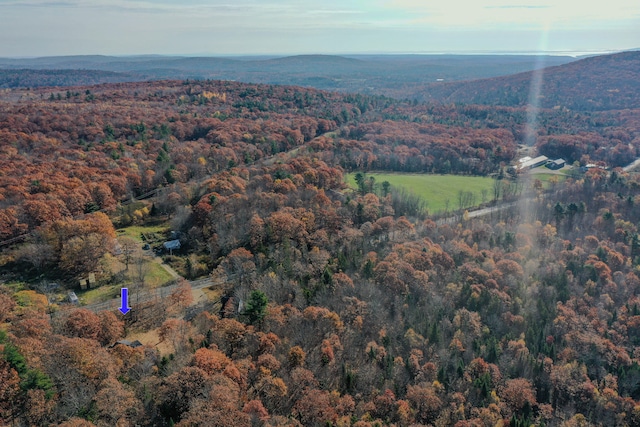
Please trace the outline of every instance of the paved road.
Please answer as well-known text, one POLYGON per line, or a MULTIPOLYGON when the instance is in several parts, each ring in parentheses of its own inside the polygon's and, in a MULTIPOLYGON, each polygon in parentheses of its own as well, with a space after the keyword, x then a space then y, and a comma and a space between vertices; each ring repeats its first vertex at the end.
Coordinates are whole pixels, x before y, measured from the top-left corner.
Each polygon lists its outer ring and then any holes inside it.
POLYGON ((481 209, 469 212, 468 213, 469 218, 481 217, 487 215, 516 206, 519 202, 511 202, 499 205, 481 209))

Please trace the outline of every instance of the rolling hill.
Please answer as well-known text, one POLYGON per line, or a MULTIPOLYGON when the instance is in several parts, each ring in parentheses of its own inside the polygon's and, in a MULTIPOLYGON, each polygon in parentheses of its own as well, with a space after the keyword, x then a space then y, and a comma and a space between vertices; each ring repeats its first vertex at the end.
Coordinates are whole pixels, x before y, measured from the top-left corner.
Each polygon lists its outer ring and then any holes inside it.
MULTIPOLYGON (((599 111, 625 109, 640 107, 640 52, 632 51, 615 54, 592 57, 566 64, 545 68, 540 75, 541 81, 540 91, 536 98, 542 108, 565 108, 584 111, 599 111)), ((430 85, 417 96, 419 100, 507 106, 522 106, 529 103, 531 86, 536 77, 535 72, 531 71, 514 75, 474 81, 436 84, 430 85)))
POLYGON ((137 81, 175 79, 199 79, 232 80, 250 83, 280 84, 313 87, 318 89, 386 95, 398 98, 411 98, 421 87, 439 80, 455 81, 486 78, 532 70, 540 67, 540 58, 544 58, 546 65, 559 65, 574 61, 573 57, 516 55, 362 55, 345 56, 324 55, 299 55, 287 57, 181 57, 157 56, 114 57, 104 56, 76 56, 21 59, 0 58, 0 76, 4 76, 3 87, 70 86, 121 81, 137 81), (23 70, 19 79, 12 77, 16 70, 23 70), (106 75, 97 72, 124 73, 106 75))
POLYGON ((142 78, 137 75, 129 73, 118 73, 109 71, 91 70, 59 70, 55 69, 49 70, 17 69, 0 69, 0 88, 35 87, 60 86, 78 86, 91 85, 105 83, 116 83, 138 81, 142 78))

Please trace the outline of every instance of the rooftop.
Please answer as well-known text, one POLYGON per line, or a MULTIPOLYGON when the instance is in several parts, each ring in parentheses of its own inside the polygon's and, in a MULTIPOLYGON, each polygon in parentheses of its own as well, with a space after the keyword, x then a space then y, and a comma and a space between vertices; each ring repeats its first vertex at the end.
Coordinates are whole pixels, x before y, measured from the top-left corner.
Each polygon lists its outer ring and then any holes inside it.
POLYGON ((520 169, 522 169, 534 167, 543 163, 549 160, 548 157, 544 156, 538 156, 538 157, 522 162, 517 166, 520 169))
POLYGON ((181 246, 180 241, 181 240, 172 240, 165 242, 163 245, 164 248, 168 250, 173 250, 180 249, 181 246))

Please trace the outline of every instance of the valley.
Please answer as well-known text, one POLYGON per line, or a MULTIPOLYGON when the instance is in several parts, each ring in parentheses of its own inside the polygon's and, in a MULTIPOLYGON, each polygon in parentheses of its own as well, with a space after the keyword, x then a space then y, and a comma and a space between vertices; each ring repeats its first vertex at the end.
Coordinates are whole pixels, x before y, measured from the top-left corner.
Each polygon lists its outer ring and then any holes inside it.
MULTIPOLYGON (((535 111, 518 94, 529 93, 530 73, 498 77, 494 71, 509 61, 516 72, 524 71, 518 58, 467 58, 463 68, 484 62, 491 78, 432 86, 411 77, 411 86, 394 79, 385 90, 360 91, 360 84, 345 83, 333 91, 302 87, 303 78, 317 77, 308 64, 329 63, 334 72, 358 82, 365 67, 393 67, 387 58, 363 57, 261 58, 265 82, 219 80, 213 75, 170 75, 175 79, 130 81, 120 73, 144 73, 149 64, 190 63, 189 73, 211 72, 213 61, 220 67, 259 66, 247 59, 225 60, 134 58, 119 66, 112 58, 49 58, 0 63, 26 79, 0 94, 0 424, 81 426, 104 425, 362 426, 389 425, 522 426, 637 425, 640 419, 640 345, 637 324, 640 318, 640 177, 630 166, 640 155, 640 98, 634 97, 640 52, 628 52, 559 63, 543 72, 542 99, 535 111), (566 160, 561 170, 516 168, 523 154, 566 160), (104 64, 100 73, 50 70, 57 63, 104 64), (128 288, 130 311, 122 315, 122 288, 128 288), (284 69, 300 77, 271 80, 284 69), (79 298, 76 305, 67 297, 72 290, 79 298)), ((406 70, 426 59, 398 56, 406 70)))

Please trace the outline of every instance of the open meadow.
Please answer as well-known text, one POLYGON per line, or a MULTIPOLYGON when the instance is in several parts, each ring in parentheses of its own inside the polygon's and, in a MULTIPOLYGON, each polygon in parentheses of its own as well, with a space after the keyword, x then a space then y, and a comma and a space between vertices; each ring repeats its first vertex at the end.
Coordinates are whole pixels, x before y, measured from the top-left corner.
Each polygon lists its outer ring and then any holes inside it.
MULTIPOLYGON (((460 192, 472 192, 473 206, 479 205, 484 201, 490 201, 492 197, 494 179, 487 177, 451 175, 415 174, 395 173, 366 173, 365 178, 373 177, 377 186, 381 186, 384 181, 388 181, 392 187, 403 188, 421 197, 427 204, 428 213, 434 214, 441 213, 447 210, 451 211, 459 208, 459 198, 460 192)), ((348 185, 356 189, 355 173, 348 173, 345 178, 348 185)))

